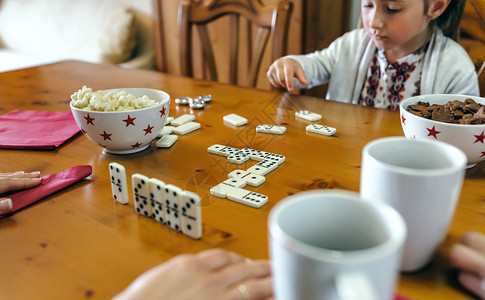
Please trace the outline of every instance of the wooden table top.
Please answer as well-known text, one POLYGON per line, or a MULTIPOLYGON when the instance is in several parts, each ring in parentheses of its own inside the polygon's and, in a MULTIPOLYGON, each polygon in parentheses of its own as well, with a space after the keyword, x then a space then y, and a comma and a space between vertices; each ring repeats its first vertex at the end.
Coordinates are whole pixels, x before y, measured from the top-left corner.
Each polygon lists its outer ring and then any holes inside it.
MULTIPOLYGON (((82 135, 78 135, 55 151, 14 150, 0 149, 1 161, 0 172, 41 170, 41 176, 56 173, 76 165, 89 164, 93 166, 92 178, 65 189, 7 218, 0 220, 0 265, 1 299, 77 299, 82 298, 107 299, 118 293, 142 272, 178 254, 219 247, 235 251, 251 258, 268 258, 267 215, 277 202, 289 195, 306 190, 321 188, 331 188, 358 191, 362 148, 369 141, 382 137, 403 135, 398 113, 307 97, 201 81, 144 70, 127 70, 112 66, 69 61, 0 74, 0 115, 15 109, 32 110, 69 111, 70 95, 85 85, 94 89, 137 87, 161 89, 171 95, 170 117, 190 113, 190 108, 176 106, 173 100, 178 97, 211 94, 214 100, 203 110, 193 112, 202 129, 183 136, 170 149, 157 149, 154 144, 143 152, 124 156, 103 154, 102 149, 82 135), (152 220, 135 214, 129 183, 130 203, 124 206, 112 200, 108 165, 113 160, 126 166, 128 181, 133 173, 140 173, 197 193, 202 197, 203 236, 201 240, 194 240, 152 220), (269 203, 258 209, 211 196, 208 189, 227 178, 229 171, 249 168, 254 162, 237 165, 228 163, 225 158, 206 152, 213 143, 241 148, 246 147, 284 155, 287 159, 279 168, 266 176, 266 181, 262 186, 247 188, 269 196, 269 203), (306 133, 305 128, 310 122, 294 118, 294 112, 302 108, 323 114, 323 124, 337 128, 336 136, 330 137, 306 133), (277 124, 288 126, 285 135, 256 134, 255 127, 261 124, 277 124), (223 123, 222 116, 229 113, 237 113, 248 118, 248 126, 236 127, 223 123)), ((414 299, 467 299, 471 297, 460 288, 446 259, 449 248, 467 230, 485 231, 485 164, 481 163, 467 171, 460 200, 448 235, 430 266, 419 272, 400 276, 397 294, 414 299)))

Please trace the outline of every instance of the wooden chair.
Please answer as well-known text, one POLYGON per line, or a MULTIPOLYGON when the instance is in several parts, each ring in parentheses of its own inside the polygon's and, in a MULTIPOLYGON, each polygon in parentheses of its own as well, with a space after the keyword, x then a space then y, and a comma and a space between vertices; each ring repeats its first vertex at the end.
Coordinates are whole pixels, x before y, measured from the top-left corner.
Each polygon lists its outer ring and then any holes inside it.
POLYGON ((480 91, 481 96, 485 97, 485 72, 483 71, 485 67, 485 0, 468 0, 466 4, 459 28, 460 32, 459 37, 459 43, 465 48, 475 65, 479 77, 480 91))
POLYGON ((271 47, 271 61, 276 59, 286 54, 289 23, 293 5, 289 0, 282 0, 270 5, 265 5, 259 0, 183 0, 179 6, 178 19, 179 32, 180 36, 181 75, 194 77, 193 60, 193 41, 192 28, 197 26, 203 63, 206 69, 203 73, 204 80, 218 81, 218 72, 215 57, 220 55, 214 53, 211 39, 208 28, 210 23, 224 16, 229 17, 229 35, 227 39, 229 46, 229 83, 234 84, 242 84, 238 79, 238 66, 240 51, 241 28, 247 28, 247 48, 243 48, 248 55, 247 62, 248 86, 256 87, 259 72, 265 51, 268 47, 270 36, 272 40, 271 47), (247 27, 240 25, 241 17, 247 20, 247 27), (258 28, 254 38, 252 32, 252 28, 258 28))

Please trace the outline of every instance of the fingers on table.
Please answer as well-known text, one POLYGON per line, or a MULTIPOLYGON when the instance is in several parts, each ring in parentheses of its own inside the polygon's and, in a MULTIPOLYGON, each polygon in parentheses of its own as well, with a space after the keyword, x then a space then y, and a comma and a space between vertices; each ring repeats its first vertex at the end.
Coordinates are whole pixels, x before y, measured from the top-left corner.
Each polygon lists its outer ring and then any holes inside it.
POLYGON ((5 173, 0 173, 0 178, 36 178, 40 177, 40 172, 36 171, 34 172, 29 172, 27 173, 23 171, 19 171, 15 172, 5 173))
POLYGON ((12 207, 12 203, 11 199, 7 198, 0 198, 0 215, 5 214, 11 211, 12 207))
POLYGON ((36 186, 41 183, 41 178, 35 177, 34 178, 30 177, 23 177, 19 178, 9 178, 5 180, 9 181, 7 183, 9 190, 17 190, 29 188, 36 186))
POLYGON ((460 244, 455 244, 452 248, 450 252, 450 260, 453 265, 464 270, 478 274, 485 274, 485 256, 480 252, 468 246, 460 244))
POLYGON ((461 239, 461 243, 480 252, 485 256, 485 235, 481 233, 475 232, 468 232, 463 235, 461 239))
POLYGON ((272 279, 270 275, 260 278, 255 278, 244 281, 244 283, 240 283, 233 286, 230 293, 230 299, 250 299, 254 300, 265 299, 272 299, 273 294, 272 283, 272 279), (241 291, 241 287, 244 287, 245 292, 244 293, 241 291))
POLYGON ((241 262, 246 259, 240 255, 233 252, 228 251, 221 249, 211 249, 209 250, 203 251, 196 255, 196 259, 200 262, 203 267, 208 270, 216 270, 227 266, 236 263, 241 262))
POLYGON ((485 297, 485 280, 475 274, 464 271, 461 271, 459 275, 459 280, 461 284, 474 293, 482 299, 484 299, 485 297))

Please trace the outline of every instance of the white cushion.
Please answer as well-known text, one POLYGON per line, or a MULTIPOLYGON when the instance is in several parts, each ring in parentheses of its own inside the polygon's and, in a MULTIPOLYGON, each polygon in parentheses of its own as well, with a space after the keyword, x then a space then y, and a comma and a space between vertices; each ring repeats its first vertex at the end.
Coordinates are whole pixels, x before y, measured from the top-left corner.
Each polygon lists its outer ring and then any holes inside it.
POLYGON ((0 40, 5 48, 15 51, 20 55, 31 55, 39 59, 46 60, 77 59, 92 62, 104 62, 103 57, 108 58, 112 61, 120 61, 119 57, 126 58, 126 53, 130 53, 134 46, 126 36, 132 36, 132 32, 137 29, 133 26, 133 16, 130 11, 117 0, 84 0, 80 1, 64 0, 2 0, 0 8, 0 40), (106 34, 109 34, 110 39, 106 39, 106 34))

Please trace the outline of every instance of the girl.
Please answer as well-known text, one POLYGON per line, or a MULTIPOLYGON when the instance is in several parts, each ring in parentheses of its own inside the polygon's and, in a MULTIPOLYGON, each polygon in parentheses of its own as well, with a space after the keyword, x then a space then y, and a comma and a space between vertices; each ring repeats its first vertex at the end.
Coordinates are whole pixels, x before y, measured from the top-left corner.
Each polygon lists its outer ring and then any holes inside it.
POLYGON ((466 52, 459 44, 454 41, 464 5, 466 0, 362 0, 361 15, 364 28, 354 30, 337 39, 326 49, 307 55, 289 55, 275 61, 270 67, 267 73, 269 81, 276 87, 283 87, 290 91, 296 88, 310 88, 317 85, 329 83, 327 99, 394 110, 398 110, 400 100, 413 96, 423 94, 451 93, 473 95, 478 95, 478 81, 474 66, 466 52))

